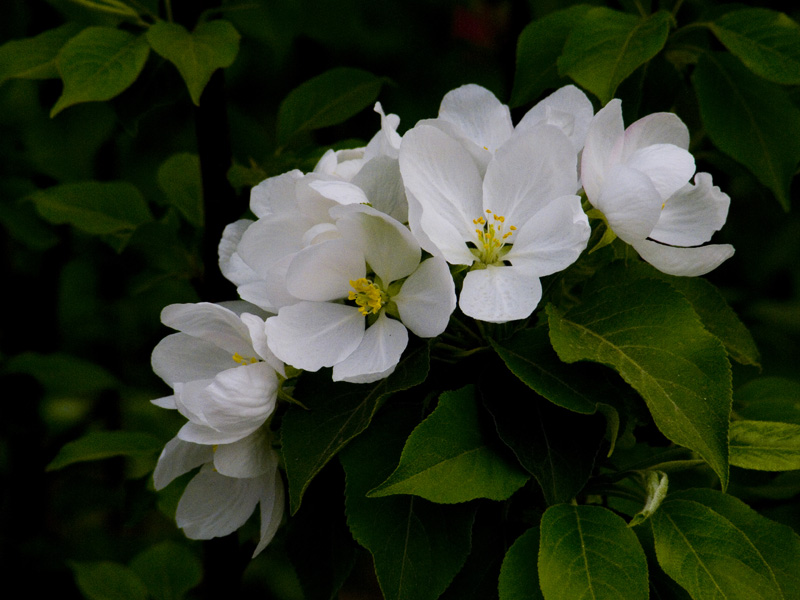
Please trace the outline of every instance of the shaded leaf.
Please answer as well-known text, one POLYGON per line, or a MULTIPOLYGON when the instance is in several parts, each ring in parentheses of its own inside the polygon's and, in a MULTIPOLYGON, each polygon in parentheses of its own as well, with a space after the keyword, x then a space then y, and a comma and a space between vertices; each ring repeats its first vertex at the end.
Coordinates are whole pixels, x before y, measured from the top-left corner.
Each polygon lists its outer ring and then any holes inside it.
POLYGON ((106 370, 97 364, 64 353, 46 354, 27 352, 15 356, 8 360, 4 366, 4 371, 12 373, 26 373, 36 378, 49 394, 64 396, 90 396, 104 390, 118 388, 120 384, 118 380, 106 370))
POLYGON ((200 163, 197 155, 189 153, 180 153, 170 156, 159 168, 157 176, 159 186, 167 198, 168 202, 178 210, 194 227, 202 227, 204 222, 204 212, 200 163))
POLYGON ((144 584, 132 570, 121 564, 108 561, 101 562, 70 562, 69 564, 74 573, 76 584, 86 598, 90 600, 145 600, 147 596, 147 590, 144 584))
POLYGON ((539 550, 540 528, 536 526, 529 529, 518 538, 508 551, 502 565, 498 584, 500 600, 544 600, 539 584, 539 578, 537 569, 539 550))
POLYGON ((67 23, 56 28, 44 32, 34 37, 17 40, 12 40, 0 46, 0 85, 6 81, 13 78, 32 79, 46 79, 59 77, 56 65, 56 57, 59 51, 66 42, 80 31, 81 27, 75 23, 67 23))
POLYGON ((154 454, 160 451, 163 446, 162 442, 150 434, 125 431, 96 431, 88 434, 77 440, 65 444, 47 467, 48 471, 57 470, 74 463, 99 460, 115 456, 145 456, 154 454))
POLYGON ((730 464, 743 468, 770 471, 784 471, 800 469, 800 425, 780 422, 756 421, 732 421, 730 431, 730 464))
POLYGON ((734 404, 736 413, 745 419, 760 421, 775 421, 800 425, 800 382, 790 379, 775 377, 760 377, 752 380, 734 392, 734 404))
POLYGON ((198 585, 202 579, 202 566, 198 558, 187 548, 174 542, 164 541, 138 554, 130 563, 131 570, 144 582, 150 595, 156 600, 181 600, 187 592, 198 585))

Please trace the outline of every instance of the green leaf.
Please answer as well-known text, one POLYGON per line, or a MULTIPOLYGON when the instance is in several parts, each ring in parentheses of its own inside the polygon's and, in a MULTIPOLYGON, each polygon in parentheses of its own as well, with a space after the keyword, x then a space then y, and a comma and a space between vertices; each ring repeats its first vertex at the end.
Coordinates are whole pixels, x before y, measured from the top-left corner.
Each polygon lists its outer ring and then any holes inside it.
POLYGON ((652 516, 658 509, 666 496, 668 491, 668 475, 660 471, 646 471, 644 484, 647 491, 647 495, 645 505, 631 520, 627 526, 631 527, 638 525, 642 523, 652 516))
POLYGON ((71 183, 54 186, 34 193, 31 197, 40 215, 46 220, 54 224, 62 224, 67 223, 90 234, 119 236, 123 240, 127 240, 137 227, 153 220, 150 210, 138 189, 131 184, 123 181, 111 182, 92 182, 71 183))
POLYGON ((532 22, 523 30, 518 39, 516 58, 516 67, 510 105, 516 107, 536 100, 546 89, 560 86, 566 83, 563 77, 559 76, 556 63, 569 33, 592 7, 585 5, 578 5, 556 11, 532 22))
POLYGON ((74 463, 99 460, 115 456, 145 456, 154 454, 161 450, 163 444, 160 440, 149 434, 125 431, 96 431, 88 434, 77 440, 65 444, 47 467, 47 471, 57 470, 74 463))
POLYGON ((229 21, 222 20, 201 22, 191 34, 181 25, 164 21, 158 21, 147 30, 146 38, 153 50, 176 66, 187 85, 193 104, 199 105, 201 94, 216 69, 229 67, 234 61, 238 53, 240 35, 229 21))
POLYGON ((305 82, 290 92, 280 105, 277 117, 277 140, 280 145, 285 145, 295 136, 301 133, 341 123, 374 103, 384 80, 362 70, 349 68, 334 68, 305 82))
POLYGON ((756 421, 732 421, 730 431, 730 464, 743 468, 770 471, 784 471, 800 469, 800 425, 780 422, 756 421))
POLYGON ((416 405, 387 406, 388 410, 378 416, 372 426, 339 455, 346 474, 346 506, 347 520, 354 538, 372 553, 379 583, 385 600, 434 600, 439 597, 465 562, 470 550, 470 540, 475 507, 469 504, 446 506, 431 503, 416 496, 400 495, 383 498, 367 498, 366 493, 390 474, 395 466, 408 433, 417 421, 421 409, 416 405))
POLYGON ((730 600, 757 600, 776 599, 797 600, 800 596, 800 572, 796 569, 800 561, 800 537, 786 526, 780 525, 760 515, 735 498, 712 490, 690 490, 669 496, 652 520, 657 558, 663 570, 687 590, 695 600, 726 598, 730 600))
POLYGON ((539 578, 537 569, 539 550, 540 528, 536 526, 529 529, 518 538, 508 551, 502 565, 498 584, 499 600, 544 600, 539 585, 539 578))
POLYGON ((60 51, 57 59, 58 69, 65 86, 61 96, 51 110, 50 116, 53 117, 67 107, 83 102, 109 100, 127 89, 137 78, 143 68, 149 53, 149 47, 143 35, 137 36, 121 30, 105 27, 88 27, 70 40, 60 51))
POLYGON ((783 13, 763 8, 747 8, 727 12, 708 25, 721 42, 751 70, 758 75, 776 83, 792 85, 800 84, 800 25, 783 13))
POLYGON ((646 18, 641 18, 603 7, 591 9, 569 34, 558 62, 559 75, 570 77, 580 85, 595 94, 603 105, 612 99, 619 84, 639 67, 652 58, 664 47, 673 17, 667 11, 660 11, 646 18))
POLYGON ((393 393, 410 388, 423 382, 428 374, 430 355, 426 345, 409 353, 401 360, 393 374, 373 385, 338 383, 331 382, 329 371, 316 374, 305 373, 298 384, 296 395, 301 398, 308 410, 292 405, 285 415, 281 427, 282 452, 288 481, 291 512, 295 513, 299 507, 306 488, 319 471, 351 440, 367 428, 379 407, 393 393))
POLYGON ((752 380, 734 392, 734 402, 735 412, 744 419, 763 421, 776 421, 800 425, 800 382, 794 380, 776 377, 763 377, 752 380))
POLYGON ((457 503, 479 498, 498 500, 507 499, 528 480, 528 476, 516 465, 510 462, 493 448, 482 427, 474 387, 468 386, 457 391, 442 393, 437 407, 429 417, 419 425, 409 437, 396 470, 380 485, 369 492, 368 497, 379 497, 396 494, 413 494, 438 503, 457 503))
POLYGON ((692 75, 692 80, 698 100, 703 123, 712 141, 719 149, 747 167, 761 183, 771 190, 786 211, 790 206, 789 188, 800 159, 800 137, 794 133, 800 130, 800 110, 790 100, 783 89, 752 74, 735 58, 725 53, 705 53, 701 57, 692 75))
POLYGON ((626 280, 624 271, 616 264, 597 273, 584 292, 585 302, 564 313, 552 304, 547 306, 551 340, 560 358, 567 362, 590 360, 611 366, 643 397, 657 426, 670 440, 693 450, 706 460, 720 478, 724 490, 728 480, 728 422, 732 397, 730 364, 722 344, 704 329, 688 301, 667 284, 656 280, 626 280))
POLYGON ((46 79, 59 77, 56 65, 56 57, 59 51, 66 42, 80 31, 80 26, 75 23, 68 23, 59 27, 44 32, 32 38, 26 38, 7 42, 0 47, 0 85, 10 79, 18 78, 25 79, 46 79))
POLYGON ((195 554, 185 547, 174 542, 164 541, 138 554, 130 563, 131 570, 144 582, 150 595, 156 600, 181 600, 187 592, 198 585, 202 579, 202 565, 195 554))
POLYGON ((133 571, 124 565, 108 561, 98 562, 77 562, 71 561, 69 564, 74 573, 76 584, 86 598, 90 600, 147 600, 147 590, 144 584, 133 571))
POLYGON ((202 227, 204 223, 204 212, 200 163, 197 155, 189 153, 179 153, 171 156, 159 167, 157 178, 159 186, 164 193, 170 205, 174 206, 194 227, 202 227))
POLYGON ((573 600, 577 598, 591 598, 595 600, 646 600, 649 596, 646 558, 641 546, 632 530, 628 528, 624 520, 607 509, 597 506, 574 506, 562 504, 548 508, 542 518, 538 568, 540 584, 545 600, 573 600))
POLYGON ((36 378, 42 385, 48 394, 62 396, 77 396, 82 397, 91 396, 108 389, 117 389, 120 385, 119 381, 105 369, 94 363, 64 353, 46 354, 26 352, 10 358, 4 366, 4 371, 10 373, 26 373, 36 378))

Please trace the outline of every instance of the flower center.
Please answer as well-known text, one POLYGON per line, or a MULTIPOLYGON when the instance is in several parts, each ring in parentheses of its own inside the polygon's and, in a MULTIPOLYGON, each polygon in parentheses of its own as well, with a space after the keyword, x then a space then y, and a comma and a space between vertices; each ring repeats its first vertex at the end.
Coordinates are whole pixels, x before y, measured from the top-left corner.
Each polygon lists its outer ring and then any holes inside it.
POLYGON ((258 362, 258 359, 254 357, 242 357, 237 351, 232 357, 233 361, 241 365, 253 364, 258 362))
POLYGON ((356 280, 350 280, 350 285, 354 288, 349 293, 348 300, 354 301, 359 308, 359 312, 365 316, 372 314, 376 314, 388 301, 388 295, 381 290, 380 286, 366 278, 361 278, 356 280))
POLYGON ((502 261, 502 257, 509 251, 503 247, 509 242, 505 242, 518 229, 512 225, 505 231, 505 217, 494 213, 486 208, 486 217, 482 216, 472 221, 476 226, 477 241, 476 246, 472 251, 481 265, 491 265, 502 261))

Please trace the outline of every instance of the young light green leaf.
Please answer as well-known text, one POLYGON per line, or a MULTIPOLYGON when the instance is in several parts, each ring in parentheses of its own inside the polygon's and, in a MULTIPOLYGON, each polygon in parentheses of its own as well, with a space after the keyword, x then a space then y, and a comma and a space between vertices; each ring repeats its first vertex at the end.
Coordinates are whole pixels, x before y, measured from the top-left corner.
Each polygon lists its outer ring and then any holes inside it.
POLYGON ((153 50, 176 66, 187 85, 193 104, 199 105, 201 94, 216 69, 229 67, 234 61, 238 53, 240 35, 229 21, 222 20, 201 22, 191 34, 181 25, 164 21, 158 21, 148 29, 146 37, 153 50))
POLYGON ((58 470, 73 463, 100 460, 115 456, 145 456, 155 454, 163 447, 163 443, 152 435, 144 433, 123 431, 96 431, 87 434, 77 440, 65 444, 47 467, 48 471, 58 470))
POLYGON ((750 72, 734 57, 726 53, 704 53, 691 76, 697 97, 703 123, 711 139, 719 149, 747 167, 761 183, 771 190, 785 210, 789 210, 790 204, 789 188, 800 159, 800 137, 793 132, 800 130, 800 110, 790 100, 783 89, 760 78, 750 72))
POLYGON ((109 100, 127 89, 136 79, 143 68, 149 53, 149 47, 144 37, 109 27, 90 27, 85 29, 66 43, 59 53, 57 59, 58 70, 64 83, 64 88, 61 96, 51 110, 50 116, 53 117, 67 107, 83 102, 109 100))
POLYGON ((672 20, 670 13, 662 10, 646 18, 642 18, 603 7, 597 7, 589 11, 572 29, 564 45, 562 54, 558 61, 558 70, 560 75, 569 77, 593 93, 605 104, 613 97, 618 85, 639 67, 652 58, 664 47, 672 20))
POLYGON ((66 42, 80 31, 80 26, 75 23, 68 23, 44 32, 32 38, 26 38, 18 40, 12 40, 0 46, 0 85, 6 81, 13 78, 32 79, 44 79, 55 78, 59 76, 55 61, 59 51, 66 42))
POLYGON ((517 45, 516 67, 510 104, 513 108, 536 100, 547 88, 562 86, 566 83, 563 77, 559 76, 556 63, 569 33, 591 8, 587 5, 576 5, 549 14, 530 23, 520 34, 517 45))
POLYGON ((791 379, 776 377, 761 377, 752 380, 734 391, 734 402, 735 412, 744 419, 763 421, 775 421, 800 425, 800 382, 791 379))
POLYGON ((695 600, 726 598, 732 600, 797 600, 800 596, 800 574, 796 568, 800 560, 800 538, 788 528, 759 515, 737 499, 713 490, 690 490, 669 496, 651 520, 654 534, 657 559, 663 570, 688 591, 695 600))
POLYGON ((173 206, 195 227, 202 227, 204 222, 204 212, 201 175, 199 158, 196 154, 186 153, 179 153, 171 156, 159 167, 157 178, 159 186, 164 193, 169 203, 173 206))
POLYGON ((373 425, 339 455, 346 474, 346 505, 347 521, 355 540, 372 553, 379 583, 385 600, 434 600, 440 597, 464 563, 470 551, 472 526, 475 507, 469 504, 450 506, 437 505, 415 496, 399 495, 382 498, 368 498, 366 493, 390 474, 397 463, 400 452, 409 432, 419 418, 420 407, 416 405, 389 406, 386 412, 378 415, 373 425))
POLYGON ((96 562, 80 562, 70 561, 69 564, 74 573, 77 586, 87 600, 147 600, 147 590, 144 584, 134 572, 124 565, 108 561, 96 562))
POLYGON ((800 84, 800 25, 783 13, 764 8, 746 8, 727 12, 708 25, 720 41, 751 70, 758 75, 776 83, 791 85, 800 84))
POLYGON ((503 562, 498 583, 499 600, 544 600, 539 585, 539 580, 537 567, 539 551, 540 528, 536 526, 529 529, 519 537, 509 549, 503 562))
POLYGON ((280 105, 277 118, 277 140, 280 145, 285 145, 295 136, 303 132, 338 124, 353 116, 374 103, 384 80, 362 70, 349 68, 334 68, 305 82, 290 92, 280 105))
POLYGON ((574 506, 562 504, 548 508, 542 518, 538 570, 540 584, 545 600, 573 600, 577 598, 591 598, 595 600, 646 600, 649 596, 646 558, 638 539, 622 518, 605 508, 598 506, 574 506))
POLYGON ((304 493, 310 482, 329 461, 356 436, 367 428, 379 407, 393 393, 410 388, 423 382, 428 374, 430 355, 427 344, 403 357, 392 375, 372 385, 339 383, 332 383, 329 371, 318 374, 305 373, 295 392, 303 401, 308 410, 292 405, 284 417, 281 428, 282 450, 287 475, 291 510, 293 514, 298 510, 304 493))
POLYGON ((624 279, 624 272, 613 266, 599 272, 586 290, 584 303, 565 313, 552 305, 547 306, 551 341, 560 358, 567 362, 590 360, 611 366, 643 397, 657 426, 671 440, 695 451, 708 462, 726 488, 728 477, 728 422, 731 406, 731 371, 724 348, 719 341, 705 330, 686 299, 666 283, 651 279, 630 281, 624 279))
POLYGON ((784 471, 800 469, 800 425, 780 422, 756 421, 732 421, 730 431, 730 461, 732 465, 748 469, 771 471, 784 471))
POLYGON ((187 592, 198 585, 202 579, 202 565, 197 557, 187 548, 174 542, 164 541, 138 554, 130 563, 130 568, 141 580, 145 584, 150 595, 156 600, 182 600, 187 592))
POLYGON ((396 470, 380 485, 369 492, 369 497, 380 497, 396 494, 413 494, 438 503, 457 503, 479 498, 506 500, 529 479, 528 475, 493 448, 483 432, 474 387, 468 386, 457 391, 442 394, 437 407, 429 417, 419 425, 409 437, 396 470))
POLYGON ((668 477, 667 473, 659 471, 647 471, 645 484, 647 492, 647 497, 645 505, 631 520, 628 524, 629 528, 640 524, 648 519, 656 512, 666 496, 668 489, 668 477))

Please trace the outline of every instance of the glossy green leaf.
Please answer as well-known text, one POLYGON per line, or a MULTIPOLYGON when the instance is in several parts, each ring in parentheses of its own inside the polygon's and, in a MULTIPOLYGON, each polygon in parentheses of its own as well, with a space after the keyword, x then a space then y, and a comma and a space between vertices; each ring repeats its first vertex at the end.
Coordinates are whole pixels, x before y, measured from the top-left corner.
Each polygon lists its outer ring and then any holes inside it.
POLYGON ((672 20, 671 15, 665 11, 660 11, 646 18, 642 18, 603 7, 592 8, 572 29, 563 48, 563 52, 558 61, 559 75, 567 76, 596 95, 603 105, 612 99, 618 86, 639 67, 652 58, 664 47, 672 20))
POLYGON ((800 382, 791 379, 776 377, 761 377, 752 380, 734 391, 734 405, 736 413, 744 419, 760 421, 775 421, 800 425, 800 382))
POLYGON ((197 155, 189 153, 180 153, 170 156, 159 168, 157 176, 159 186, 164 193, 170 205, 174 206, 194 227, 202 227, 204 223, 204 212, 201 173, 199 159, 197 155))
POLYGON ((468 386, 457 391, 442 393, 437 408, 413 432, 406 443, 397 469, 380 485, 369 492, 369 497, 379 497, 396 494, 413 494, 438 503, 457 503, 479 498, 506 500, 529 479, 519 467, 497 452, 483 429, 474 387, 468 386))
POLYGON ((800 572, 796 569, 800 561, 800 537, 789 528, 761 516, 737 499, 713 490, 690 490, 669 496, 652 520, 657 558, 663 570, 688 591, 695 600, 726 598, 732 600, 800 599, 800 572))
POLYGON ((147 590, 144 584, 132 570, 121 564, 108 561, 100 562, 69 562, 70 566, 74 572, 76 584, 87 600, 144 600, 148 597, 147 590))
POLYGON ((656 280, 626 280, 620 268, 614 266, 597 274, 585 291, 583 303, 564 313, 552 304, 547 306, 551 340, 561 359, 568 362, 590 360, 611 366, 643 397, 658 428, 674 442, 692 449, 708 462, 726 487, 728 476, 728 422, 732 397, 730 364, 721 343, 705 330, 689 302, 667 284, 656 280))
POLYGON ((56 64, 56 57, 59 51, 66 42, 80 31, 81 27, 74 23, 67 23, 56 28, 44 32, 34 37, 8 41, 0 47, 0 85, 6 81, 13 78, 34 79, 44 79, 55 78, 59 76, 56 64))
POLYGON ((576 5, 549 14, 530 23, 520 34, 517 45, 516 67, 510 105, 516 107, 534 101, 547 89, 561 86, 568 82, 559 75, 556 63, 569 33, 591 8, 587 5, 576 5))
POLYGON ((517 539, 508 551, 502 565, 498 584, 499 600, 544 600, 539 584, 539 579, 537 566, 539 553, 540 527, 536 526, 531 528, 521 535, 517 539))
POLYGON ((761 183, 770 189, 784 208, 788 210, 790 206, 789 188, 800 159, 800 137, 794 133, 800 130, 800 110, 790 100, 783 89, 754 75, 735 58, 725 53, 707 53, 702 56, 693 73, 692 80, 697 96, 703 123, 713 143, 722 151, 747 167, 761 183))
POLYGON ((154 454, 160 451, 164 445, 161 441, 150 434, 126 431, 96 431, 87 434, 77 440, 65 444, 47 467, 48 471, 58 470, 73 463, 100 460, 115 456, 145 456, 154 454))
POLYGON ((154 600, 180 600, 185 597, 186 593, 201 582, 203 573, 201 561, 187 548, 174 542, 164 541, 138 554, 130 563, 131 570, 139 576, 154 600))
POLYGON ((708 25, 721 42, 751 70, 758 75, 776 83, 793 85, 800 84, 800 25, 783 13, 764 8, 746 8, 727 12, 708 25))
POLYGON ((384 80, 363 70, 348 68, 334 68, 305 82, 290 92, 280 105, 277 118, 277 142, 283 146, 300 133, 341 123, 374 103, 384 80))
POLYGON ((149 47, 143 35, 137 36, 124 31, 107 27, 89 27, 71 39, 59 52, 57 60, 58 69, 64 84, 64 88, 61 96, 51 110, 50 116, 53 117, 67 107, 83 102, 109 100, 127 89, 137 78, 143 68, 149 54, 149 47))
POLYGON ((284 417, 281 428, 282 450, 288 481, 290 503, 292 514, 299 508, 304 492, 313 478, 348 442, 367 428, 379 407, 393 393, 410 388, 424 381, 429 369, 429 349, 427 345, 405 355, 392 375, 372 385, 340 383, 332 383, 329 371, 317 374, 305 373, 294 394, 303 401, 308 410, 292 405, 284 417))
POLYGON ((548 508, 542 518, 538 570, 540 584, 545 600, 574 600, 578 598, 591 598, 595 600, 646 600, 649 596, 646 558, 638 539, 622 518, 605 508, 597 506, 575 506, 562 504, 548 508))
POLYGON ((730 431, 730 464, 743 468, 770 471, 784 471, 800 469, 800 425, 780 422, 758 421, 732 421, 730 431))
POLYGON ((471 532, 475 507, 469 504, 446 506, 434 504, 416 496, 399 495, 382 498, 368 498, 367 492, 386 478, 396 465, 406 437, 419 418, 420 406, 388 406, 386 413, 378 416, 372 426, 339 455, 346 474, 346 506, 347 520, 354 538, 374 555, 375 571, 385 600, 434 600, 439 597, 465 562, 470 550, 471 532))
POLYGON ((146 36, 151 48, 177 67, 188 88, 193 104, 199 105, 201 94, 216 69, 229 67, 234 61, 238 53, 240 35, 229 21, 222 20, 201 22, 191 34, 181 25, 164 21, 158 21, 148 29, 146 36))

